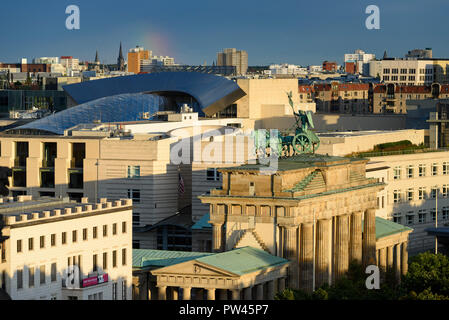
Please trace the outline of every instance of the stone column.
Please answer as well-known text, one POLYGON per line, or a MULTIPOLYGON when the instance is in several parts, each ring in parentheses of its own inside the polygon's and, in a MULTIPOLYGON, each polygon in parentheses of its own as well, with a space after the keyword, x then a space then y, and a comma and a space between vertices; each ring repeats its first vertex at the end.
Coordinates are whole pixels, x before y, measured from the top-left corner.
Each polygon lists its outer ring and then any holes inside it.
POLYGON ((179 292, 177 287, 172 287, 172 291, 171 289, 172 295, 172 300, 179 300, 179 292))
POLYGON ((329 282, 329 245, 330 223, 330 219, 323 219, 317 221, 316 246, 316 288, 317 288, 324 284, 329 282))
POLYGON ((281 278, 279 278, 278 281, 278 292, 281 292, 285 290, 286 286, 285 282, 285 278, 283 277, 281 278))
POLYGON ((337 217, 336 234, 336 253, 335 260, 336 258, 335 269, 335 279, 337 280, 342 276, 348 271, 349 263, 349 219, 349 215, 342 215, 337 217))
POLYGON ((357 211, 352 213, 351 217, 350 232, 350 262, 355 261, 358 263, 362 263, 362 211, 357 211))
POLYGON ((403 242, 401 248, 401 271, 402 275, 406 275, 408 270, 408 255, 407 242, 403 242))
POLYGON ((267 299, 270 300, 274 300, 275 292, 274 284, 274 280, 267 282, 267 299))
POLYGON ((220 289, 219 292, 219 299, 222 300, 228 300, 227 290, 225 289, 220 289))
POLYGON ((387 270, 392 270, 394 261, 393 256, 393 251, 394 247, 393 246, 389 246, 388 248, 387 246, 387 270))
POLYGON ((256 286, 256 300, 263 300, 264 298, 264 285, 262 284, 260 284, 256 286))
POLYGON ((252 300, 252 287, 246 287, 248 288, 244 288, 244 300, 252 300))
POLYGON ((151 288, 149 283, 148 285, 148 300, 152 300, 152 293, 151 288))
POLYGON ((207 300, 215 300, 215 289, 213 288, 208 288, 207 291, 207 300))
POLYGON ((213 228, 212 229, 212 248, 213 252, 221 252, 222 250, 222 224, 220 223, 212 223, 213 228))
POLYGON ((398 282, 399 283, 401 279, 401 246, 400 244, 396 244, 395 247, 395 273, 396 279, 398 282))
POLYGON ((166 300, 167 298, 167 286, 158 286, 158 299, 161 300, 166 300))
POLYGON ((191 300, 191 287, 183 287, 183 300, 191 300))
POLYGON ((381 270, 381 272, 385 272, 386 270, 387 261, 386 258, 386 248, 381 248, 379 251, 379 266, 381 270))
POLYGON ((298 276, 297 255, 297 240, 296 236, 297 232, 297 226, 285 226, 284 229, 285 230, 284 235, 285 236, 284 241, 284 254, 285 258, 291 261, 290 265, 288 269, 288 275, 289 287, 293 289, 298 289, 298 279, 297 274, 298 276))
POLYGON ((241 298, 241 290, 239 289, 234 289, 230 292, 232 292, 232 300, 240 300, 241 298))
POLYGON ((303 223, 301 230, 301 237, 300 260, 300 272, 301 276, 300 281, 300 288, 310 293, 313 289, 313 239, 313 223, 303 223))
POLYGON ((375 214, 376 210, 373 208, 366 210, 364 214, 364 225, 363 248, 363 263, 365 266, 370 265, 376 265, 376 241, 375 228, 376 230, 375 223, 375 214))

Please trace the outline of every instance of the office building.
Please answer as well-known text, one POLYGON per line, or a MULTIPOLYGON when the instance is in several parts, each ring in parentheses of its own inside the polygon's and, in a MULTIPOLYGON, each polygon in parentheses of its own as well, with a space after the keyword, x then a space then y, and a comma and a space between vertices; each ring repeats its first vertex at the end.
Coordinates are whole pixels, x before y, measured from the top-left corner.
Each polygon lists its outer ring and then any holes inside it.
POLYGON ((91 203, 84 197, 80 203, 71 202, 67 199, 43 198, 34 200, 31 196, 19 196, 15 202, 13 198, 3 198, 0 202, 2 259, 0 265, 1 287, 15 300, 130 300, 132 283, 132 200, 123 200, 109 202, 102 198, 99 203, 91 203))
POLYGON ((142 60, 148 60, 152 55, 152 51, 147 50, 142 47, 137 46, 136 48, 129 49, 128 56, 127 66, 128 70, 126 71, 136 74, 140 73, 141 69, 141 64, 142 60))
POLYGON ((346 72, 354 74, 359 73, 365 75, 369 75, 369 66, 368 62, 375 59, 375 54, 366 53, 362 50, 358 49, 353 53, 349 53, 344 55, 345 69, 346 72))
POLYGON ((217 54, 217 66, 236 66, 236 75, 246 75, 248 68, 248 55, 246 51, 242 50, 238 50, 234 48, 228 48, 217 54))

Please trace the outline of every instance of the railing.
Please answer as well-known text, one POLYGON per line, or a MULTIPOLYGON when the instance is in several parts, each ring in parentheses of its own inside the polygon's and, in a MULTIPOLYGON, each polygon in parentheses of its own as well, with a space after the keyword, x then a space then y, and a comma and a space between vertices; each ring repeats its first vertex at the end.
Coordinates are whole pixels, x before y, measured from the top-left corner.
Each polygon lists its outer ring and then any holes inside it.
POLYGON ((42 167, 45 168, 54 168, 55 164, 55 158, 52 158, 48 159, 43 159, 42 162, 42 167))
POLYGON ((14 160, 14 167, 26 167, 26 159, 28 158, 24 157, 16 157, 14 160))
POLYGON ((83 160, 85 159, 71 159, 70 166, 71 169, 83 169, 83 160))
POLYGON ((419 153, 440 152, 445 152, 449 151, 449 148, 442 148, 436 149, 426 148, 423 148, 419 149, 409 149, 392 151, 378 152, 364 152, 358 153, 354 156, 361 157, 369 157, 388 156, 392 155, 413 154, 419 153))

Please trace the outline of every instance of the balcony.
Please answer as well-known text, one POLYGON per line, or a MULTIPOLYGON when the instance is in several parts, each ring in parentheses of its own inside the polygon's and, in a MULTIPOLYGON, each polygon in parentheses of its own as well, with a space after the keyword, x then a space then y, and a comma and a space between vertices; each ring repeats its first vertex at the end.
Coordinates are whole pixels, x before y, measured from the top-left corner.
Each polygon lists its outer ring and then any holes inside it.
POLYGON ((51 157, 53 158, 44 158, 42 161, 42 168, 54 168, 55 164, 55 158, 51 157))
POLYGON ((19 156, 14 159, 14 168, 25 168, 26 166, 26 161, 27 157, 26 157, 19 156))

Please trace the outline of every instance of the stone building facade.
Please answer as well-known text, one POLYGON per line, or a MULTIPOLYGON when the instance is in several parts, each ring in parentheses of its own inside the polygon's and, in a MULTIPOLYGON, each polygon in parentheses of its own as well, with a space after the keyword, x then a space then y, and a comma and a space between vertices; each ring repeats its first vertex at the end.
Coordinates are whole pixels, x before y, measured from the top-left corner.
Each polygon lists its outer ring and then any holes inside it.
MULTIPOLYGON (((376 225, 377 193, 384 189, 384 183, 365 177, 367 159, 346 158, 317 155, 302 155, 294 158, 279 160, 277 171, 266 173, 263 165, 244 165, 236 168, 222 169, 223 181, 222 187, 200 197, 201 201, 210 205, 210 223, 212 227, 212 249, 217 252, 225 251, 242 246, 251 246, 258 247, 274 255, 286 258, 291 261, 288 277, 288 286, 309 291, 325 283, 331 283, 346 273, 352 260, 365 265, 377 263, 376 250, 376 225)), ((405 254, 399 261, 398 270, 406 270, 407 261, 405 254)), ((401 246, 397 254, 402 250, 406 250, 406 239, 402 238, 396 242, 401 246)))

